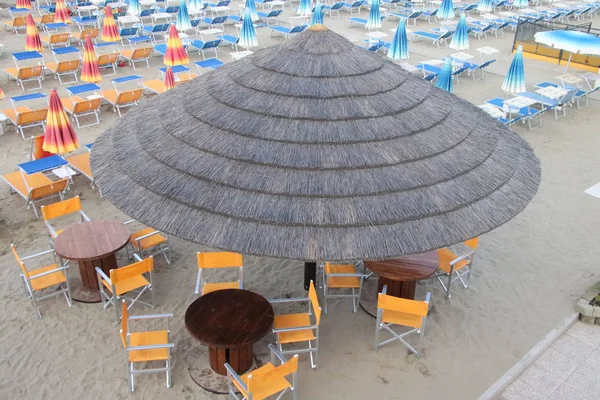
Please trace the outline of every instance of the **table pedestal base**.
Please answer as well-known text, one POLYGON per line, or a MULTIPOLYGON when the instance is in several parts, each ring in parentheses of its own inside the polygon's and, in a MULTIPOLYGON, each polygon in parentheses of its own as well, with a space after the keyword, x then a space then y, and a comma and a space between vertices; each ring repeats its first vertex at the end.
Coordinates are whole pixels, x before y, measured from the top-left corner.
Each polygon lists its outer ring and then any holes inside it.
POLYGON ((221 375, 228 375, 224 365, 226 362, 233 368, 235 372, 241 375, 242 374, 249 370, 253 362, 253 355, 252 344, 237 348, 225 348, 209 347, 209 363, 212 370, 221 375))
POLYGON ((80 280, 70 280, 69 283, 71 287, 72 297, 75 301, 86 303, 97 303, 101 301, 96 271, 95 272, 95 267, 99 267, 108 277, 110 273, 110 270, 118 268, 117 261, 114 253, 101 259, 91 260, 79 261, 80 280))
POLYGON ((69 284, 71 292, 71 296, 73 300, 82 303, 97 303, 101 302, 101 296, 99 290, 95 290, 95 291, 88 289, 83 286, 82 281, 78 278, 69 278, 69 284))
POLYGON ((387 295, 408 299, 414 299, 417 281, 401 281, 391 280, 380 276, 378 282, 378 294, 383 290, 383 286, 387 286, 387 295))

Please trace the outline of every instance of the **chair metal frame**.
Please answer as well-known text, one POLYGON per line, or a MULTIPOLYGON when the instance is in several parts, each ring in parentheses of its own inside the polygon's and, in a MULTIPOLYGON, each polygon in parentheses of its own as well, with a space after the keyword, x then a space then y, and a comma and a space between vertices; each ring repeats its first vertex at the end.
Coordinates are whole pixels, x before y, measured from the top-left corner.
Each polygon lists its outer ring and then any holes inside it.
MULTIPOLYGON (((227 362, 224 365, 227 372, 228 382, 228 391, 231 399, 240 400, 253 400, 253 395, 248 390, 247 385, 243 382, 241 378, 227 362), (248 398, 241 393, 242 397, 238 397, 237 389, 233 383, 234 379, 240 387, 248 394, 248 398)), ((292 379, 291 383, 286 377, 292 388, 287 388, 279 393, 275 400, 280 400, 286 393, 292 393, 292 400, 298 400, 297 380, 297 368, 296 371, 291 373, 292 379)), ((270 344, 267 346, 271 351, 271 364, 275 365, 278 360, 281 366, 288 361, 289 361, 281 352, 276 349, 274 345, 270 344)), ((248 378, 252 379, 252 372, 249 372, 248 378)), ((298 354, 294 354, 293 357, 298 358, 298 354)), ((270 397, 276 394, 274 392, 270 397)))
POLYGON ((450 272, 447 273, 438 267, 437 271, 431 278, 437 278, 446 294, 444 298, 449 299, 451 295, 450 291, 452 282, 459 280, 465 289, 468 287, 474 255, 476 250, 472 249, 466 253, 450 261, 450 272), (458 270, 454 269, 457 263, 464 260, 468 261, 466 265, 458 270), (447 278, 446 284, 442 278, 447 278))
MULTIPOLYGON (((325 265, 321 268, 324 300, 324 311, 326 315, 328 312, 328 298, 352 298, 353 313, 357 313, 358 309, 360 298, 364 281, 367 277, 363 261, 358 261, 354 266, 354 270, 358 271, 362 264, 363 273, 356 272, 354 273, 333 273, 327 274, 326 269, 329 262, 325 262, 325 265), (352 288, 352 294, 329 294, 329 277, 357 277, 360 281, 357 294, 355 292, 356 288, 352 288)), ((349 288, 338 288, 332 287, 332 289, 351 289, 349 288)))
MULTIPOLYGON (((419 333, 418 346, 420 348, 426 325, 427 315, 423 316, 420 328, 414 328, 406 332, 399 334, 392 329, 392 326, 398 324, 390 323, 386 323, 382 322, 383 314, 384 309, 378 307, 377 312, 377 319, 375 331, 374 350, 376 353, 379 348, 394 341, 398 340, 412 352, 419 359, 421 355, 417 349, 416 349, 404 340, 405 337, 413 333, 419 333), (379 342, 379 335, 381 330, 385 330, 393 336, 392 338, 379 342)), ((431 293, 428 292, 424 301, 429 307, 431 297, 431 293)), ((387 295, 387 285, 383 285, 382 292, 377 295, 387 295)), ((404 299, 410 301, 416 301, 414 300, 404 299)))
POLYGON ((243 258, 242 261, 242 265, 237 266, 237 265, 228 266, 212 267, 200 267, 200 255, 208 252, 197 252, 198 272, 195 287, 195 294, 199 294, 201 288, 204 295, 204 287, 207 282, 204 280, 203 273, 203 269, 212 269, 219 268, 217 269, 228 268, 228 269, 235 268, 239 268, 239 276, 238 281, 239 289, 243 289, 243 258))
MULTIPOLYGON (((169 235, 162 232, 158 230, 155 230, 147 234, 134 238, 135 242, 137 243, 135 247, 130 243, 126 246, 126 250, 128 259, 131 259, 134 255, 138 254, 142 258, 146 257, 146 253, 147 251, 149 256, 153 256, 161 254, 166 259, 167 265, 171 264, 170 256, 169 235), (165 237, 166 241, 155 246, 150 247, 146 249, 141 249, 141 241, 151 237, 155 235, 160 235, 165 237), (129 255, 129 249, 130 245, 132 248, 132 256, 129 255)), ((124 225, 128 225, 139 221, 133 219, 124 222, 124 225)))

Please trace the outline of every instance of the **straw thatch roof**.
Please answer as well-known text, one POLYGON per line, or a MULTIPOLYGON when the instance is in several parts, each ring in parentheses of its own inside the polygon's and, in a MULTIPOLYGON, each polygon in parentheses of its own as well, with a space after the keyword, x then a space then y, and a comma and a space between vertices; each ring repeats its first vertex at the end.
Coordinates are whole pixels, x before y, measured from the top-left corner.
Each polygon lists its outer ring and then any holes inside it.
POLYGON ((146 102, 130 112, 99 138, 92 153, 92 168, 103 195, 129 216, 173 235, 208 246, 249 254, 305 260, 377 259, 427 251, 474 237, 502 225, 524 209, 536 192, 540 181, 540 164, 528 144, 473 105, 431 85, 381 57, 362 50, 331 31, 318 27, 236 62, 227 65, 146 102))

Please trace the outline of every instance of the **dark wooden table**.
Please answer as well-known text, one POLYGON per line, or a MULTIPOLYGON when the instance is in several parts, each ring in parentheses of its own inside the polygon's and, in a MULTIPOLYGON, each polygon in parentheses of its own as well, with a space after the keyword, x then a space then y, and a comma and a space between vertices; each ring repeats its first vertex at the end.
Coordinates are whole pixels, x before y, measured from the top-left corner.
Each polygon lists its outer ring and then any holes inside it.
POLYGON ((79 262, 81 281, 73 282, 72 293, 73 299, 81 302, 92 303, 101 301, 95 267, 100 267, 108 276, 111 269, 118 268, 115 254, 129 242, 130 233, 123 223, 116 221, 106 221, 96 220, 88 222, 77 223, 62 231, 54 241, 55 252, 61 257, 65 259, 79 262))
POLYGON ((217 374, 226 375, 224 364, 228 362, 237 373, 244 373, 252 366, 253 358, 253 352, 252 345, 270 332, 274 318, 274 311, 269 301, 254 292, 238 289, 227 289, 211 292, 200 297, 189 306, 185 315, 185 326, 191 335, 209 348, 209 360, 210 366, 217 374))

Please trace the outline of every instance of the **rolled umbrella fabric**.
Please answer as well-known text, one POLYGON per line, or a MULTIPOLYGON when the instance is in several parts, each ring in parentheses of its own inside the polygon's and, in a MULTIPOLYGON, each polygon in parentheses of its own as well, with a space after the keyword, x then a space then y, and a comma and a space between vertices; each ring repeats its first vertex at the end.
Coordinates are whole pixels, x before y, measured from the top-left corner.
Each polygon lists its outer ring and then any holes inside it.
POLYGON ((437 15, 438 18, 446 20, 451 19, 455 17, 455 13, 452 0, 443 0, 439 8, 437 15))
POLYGON ((405 19, 400 19, 397 29, 387 54, 388 58, 396 60, 401 59, 409 59, 408 43, 408 39, 406 29, 406 24, 405 19))
POLYGON ((513 2, 513 6, 519 8, 525 8, 529 6, 529 0, 514 0, 513 2))
POLYGON ((3 90, 0 86, 0 100, 3 99, 4 99, 5 95, 3 90))
POLYGON ((141 11, 139 0, 129 0, 128 5, 127 13, 131 15, 138 16, 140 15, 141 11))
POLYGON ((80 76, 81 81, 93 83, 101 81, 101 77, 98 64, 98 58, 95 51, 91 37, 88 34, 85 39, 84 46, 83 62, 82 63, 81 78, 80 76))
POLYGON ((256 21, 259 19, 257 13, 255 0, 246 0, 245 3, 245 9, 249 9, 252 21, 256 21))
POLYGON ((201 0, 190 0, 188 4, 188 12, 192 14, 200 13, 201 12, 203 8, 203 4, 201 0))
POLYGON ((70 23, 71 21, 70 15, 66 5, 65 0, 57 0, 56 3, 55 7, 55 11, 54 22, 57 23, 70 23))
POLYGON ((324 24, 324 14, 322 10, 322 6, 319 2, 315 7, 313 11, 312 22, 311 20, 311 25, 320 24, 324 24))
POLYGON ((526 91, 525 77, 524 68, 522 45, 519 45, 515 53, 507 74, 501 87, 504 92, 511 94, 517 94, 526 91))
POLYGON ((577 31, 557 30, 553 31, 539 32, 534 35, 535 41, 556 49, 564 50, 572 53, 581 54, 600 55, 600 37, 598 37, 588 33, 577 31))
POLYGON ((251 16, 251 12, 247 7, 244 12, 244 16, 240 36, 239 45, 245 48, 249 48, 258 46, 258 43, 255 29, 252 20, 251 16))
POLYGON ((453 67, 452 57, 447 57, 443 65, 440 73, 437 78, 435 86, 439 88, 447 91, 452 93, 453 87, 452 77, 453 67))
POLYGON ((49 103, 42 150, 55 154, 65 154, 75 150, 79 147, 78 140, 72 125, 65 111, 62 103, 57 93, 56 89, 51 89, 49 96, 49 103))
POLYGON ((15 7, 19 9, 27 9, 31 10, 32 9, 32 5, 30 0, 17 0, 16 3, 15 7))
POLYGON ((178 31, 182 31, 192 29, 191 21, 190 18, 185 0, 180 0, 179 10, 178 10, 176 22, 176 27, 178 31))
POLYGON ((491 12, 493 7, 492 2, 492 0, 481 0, 478 5, 477 8, 478 11, 483 12, 491 12))
POLYGON ((114 19, 110 6, 105 6, 105 17, 103 23, 102 34, 101 39, 105 42, 117 42, 121 40, 120 34, 117 26, 114 19))
POLYGON ((455 31, 452 37, 452 40, 449 46, 450 48, 458 50, 464 50, 469 49, 468 29, 467 24, 466 17, 463 12, 461 15, 455 31))
POLYGON ((371 0, 370 5, 371 6, 369 14, 366 25, 366 29, 377 29, 382 27, 380 8, 380 4, 379 0, 371 0))
POLYGON ((170 66, 184 65, 189 63, 190 60, 182 43, 178 33, 175 25, 172 23, 169 29, 169 34, 167 42, 167 47, 163 61, 165 65, 170 66))
POLYGON ((168 67, 165 74, 164 83, 165 87, 165 91, 169 90, 175 87, 175 78, 172 70, 171 67, 168 67))
POLYGON ((34 20, 30 12, 27 16, 26 38, 25 45, 25 50, 30 51, 35 51, 42 52, 43 49, 40 37, 34 20))
POLYGON ((312 4, 311 0, 300 0, 299 6, 297 10, 297 14, 300 15, 310 15, 312 11, 312 4))

